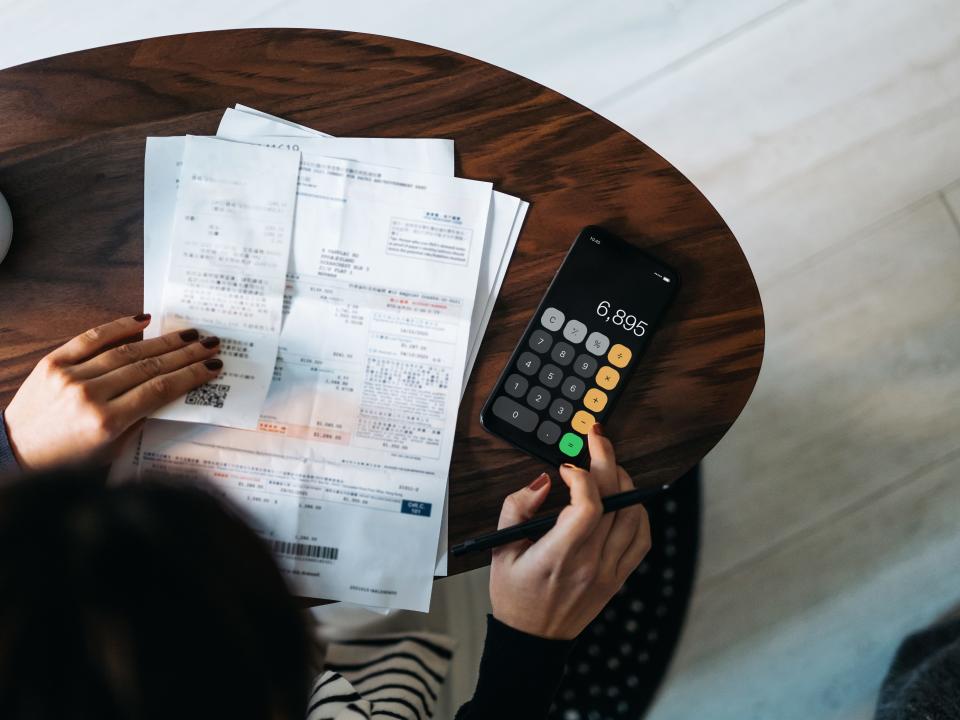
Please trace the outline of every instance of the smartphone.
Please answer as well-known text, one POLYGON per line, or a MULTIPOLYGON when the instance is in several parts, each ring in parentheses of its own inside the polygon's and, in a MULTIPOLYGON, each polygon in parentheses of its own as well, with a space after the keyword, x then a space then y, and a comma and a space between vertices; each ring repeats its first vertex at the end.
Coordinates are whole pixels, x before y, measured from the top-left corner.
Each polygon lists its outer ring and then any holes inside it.
POLYGON ((615 424, 611 416, 616 403, 679 288, 680 279, 675 270, 631 244, 597 226, 587 226, 577 236, 482 409, 480 418, 483 428, 519 448, 555 466, 568 462, 586 468, 590 462, 585 436, 594 423, 615 424))

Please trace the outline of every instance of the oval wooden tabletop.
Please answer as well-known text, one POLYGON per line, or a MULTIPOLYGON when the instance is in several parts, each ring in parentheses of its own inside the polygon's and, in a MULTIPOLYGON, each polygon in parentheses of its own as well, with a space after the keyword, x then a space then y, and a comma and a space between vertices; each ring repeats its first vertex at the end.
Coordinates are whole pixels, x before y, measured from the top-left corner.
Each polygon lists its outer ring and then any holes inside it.
MULTIPOLYGON (((713 207, 679 171, 628 133, 584 107, 530 80, 460 54, 398 39, 344 32, 268 29, 188 34, 128 43, 64 55, 0 71, 0 188, 14 212, 14 243, 0 269, 0 406, 5 405, 38 359, 75 333, 120 315, 139 312, 142 299, 142 194, 144 138, 151 135, 214 134, 224 108, 240 102, 336 135, 454 138, 459 176, 492 181, 498 189, 530 201, 531 207, 460 410, 450 478, 450 544, 495 527, 503 497, 533 479, 545 467, 482 430, 477 417, 484 401, 570 243, 584 224, 599 224, 647 249, 680 272, 683 288, 607 427, 623 464, 641 486, 673 481, 717 444, 747 402, 760 370, 764 340, 762 305, 752 273, 734 236, 713 207)), ((488 554, 450 560, 453 573, 489 562, 488 554)), ((566 498, 557 482, 547 506, 556 509, 566 498)))

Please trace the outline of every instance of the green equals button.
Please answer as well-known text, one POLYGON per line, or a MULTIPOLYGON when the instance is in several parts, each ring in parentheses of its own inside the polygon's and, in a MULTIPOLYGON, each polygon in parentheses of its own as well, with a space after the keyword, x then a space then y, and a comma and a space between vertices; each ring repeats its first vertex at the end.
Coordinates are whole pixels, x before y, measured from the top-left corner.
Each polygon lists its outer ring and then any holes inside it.
POLYGON ((578 435, 567 431, 560 440, 559 445, 560 450, 565 454, 571 457, 576 457, 581 451, 583 447, 583 439, 578 435))

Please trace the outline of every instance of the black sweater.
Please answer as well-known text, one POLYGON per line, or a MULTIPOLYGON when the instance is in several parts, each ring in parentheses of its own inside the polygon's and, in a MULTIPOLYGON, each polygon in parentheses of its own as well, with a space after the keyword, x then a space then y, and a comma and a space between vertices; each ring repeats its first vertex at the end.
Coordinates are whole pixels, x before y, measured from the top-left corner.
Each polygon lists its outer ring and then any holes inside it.
POLYGON ((474 697, 459 710, 454 720, 473 720, 486 719, 507 720, 513 718, 528 720, 546 718, 548 710, 562 678, 566 660, 575 641, 549 640, 533 636, 511 628, 488 614, 486 638, 474 697))

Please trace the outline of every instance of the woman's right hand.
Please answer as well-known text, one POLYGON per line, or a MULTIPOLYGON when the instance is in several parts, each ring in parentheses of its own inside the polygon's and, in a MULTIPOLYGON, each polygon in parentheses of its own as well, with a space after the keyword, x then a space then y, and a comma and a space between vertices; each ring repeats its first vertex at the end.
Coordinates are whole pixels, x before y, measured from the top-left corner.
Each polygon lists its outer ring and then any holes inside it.
MULTIPOLYGON (((651 543, 648 515, 641 504, 603 515, 601 496, 634 489, 630 477, 616 462, 612 445, 597 424, 587 435, 591 460, 589 471, 568 464, 560 468, 560 476, 570 489, 571 503, 560 513, 556 526, 535 542, 523 540, 495 549, 491 566, 490 593, 494 617, 505 624, 532 635, 555 639, 574 639, 600 612, 646 555, 651 543)), ((506 497, 500 517, 499 528, 529 520, 547 497, 551 480, 545 472, 528 486, 506 497)))
POLYGON ((10 445, 22 470, 32 470, 97 458, 107 459, 126 433, 141 420, 188 391, 216 378, 222 370, 222 361, 212 358, 219 350, 219 340, 215 338, 200 340, 197 330, 185 330, 146 340, 132 340, 150 323, 150 315, 122 318, 84 332, 42 359, 23 383, 4 413, 10 445))

